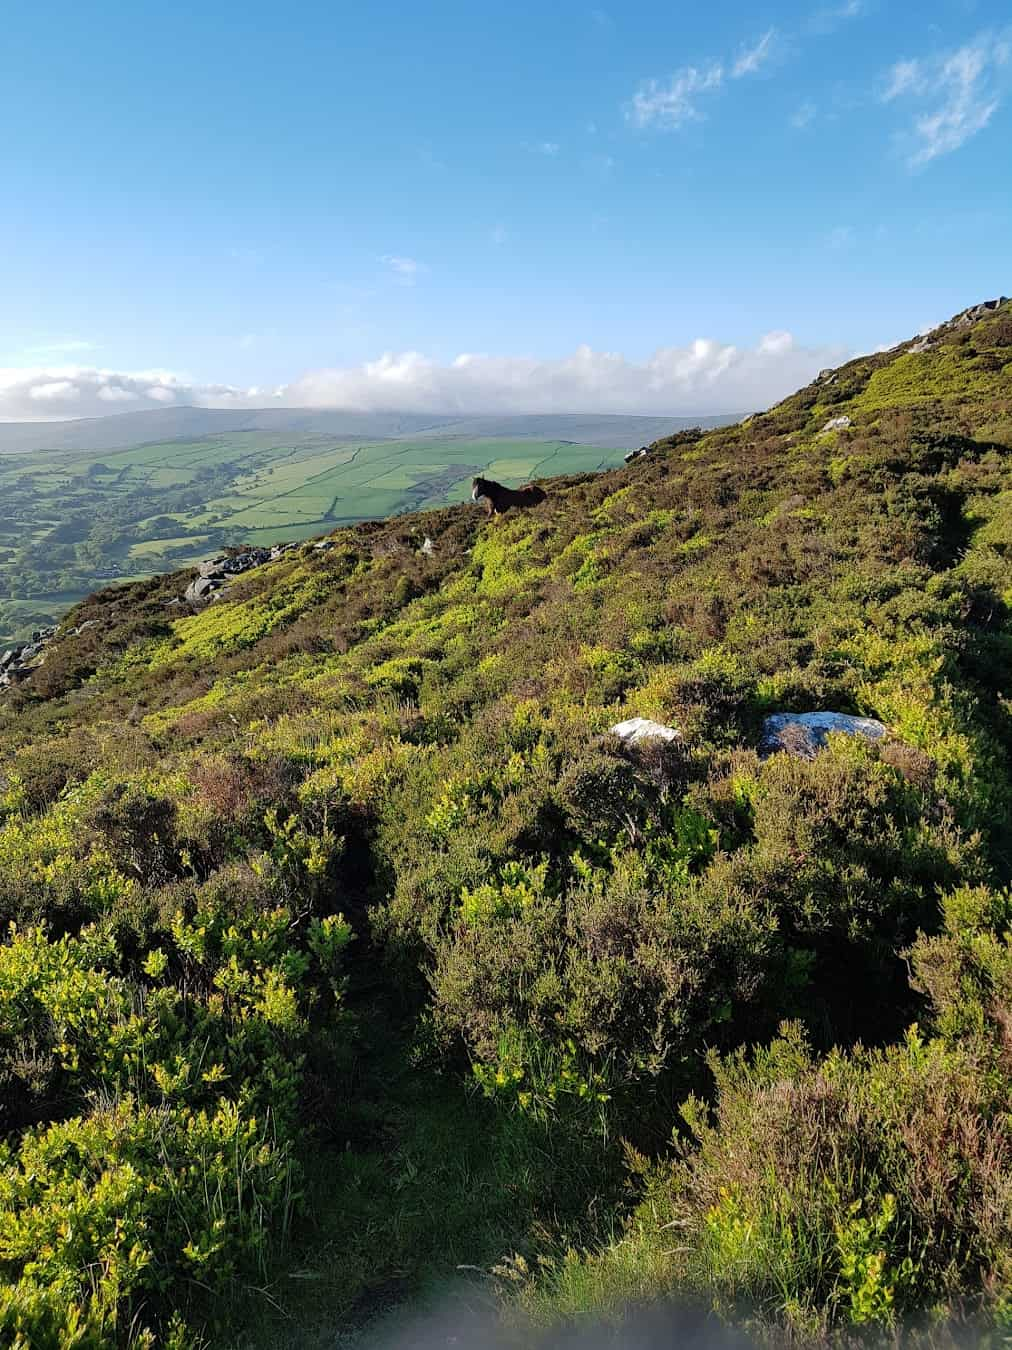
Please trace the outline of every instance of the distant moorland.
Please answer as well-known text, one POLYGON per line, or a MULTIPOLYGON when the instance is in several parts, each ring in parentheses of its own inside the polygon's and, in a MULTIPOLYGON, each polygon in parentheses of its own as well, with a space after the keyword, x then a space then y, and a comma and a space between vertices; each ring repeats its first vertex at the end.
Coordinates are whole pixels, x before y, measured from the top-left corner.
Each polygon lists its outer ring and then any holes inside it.
POLYGON ((224 547, 304 538, 345 523, 464 500, 472 476, 480 471, 513 484, 527 478, 610 467, 620 462, 624 450, 686 424, 685 419, 614 417, 523 417, 441 420, 420 416, 275 410, 246 413, 184 408, 65 423, 0 425, 0 646, 49 624, 75 602, 110 580, 131 580, 188 565, 224 547))

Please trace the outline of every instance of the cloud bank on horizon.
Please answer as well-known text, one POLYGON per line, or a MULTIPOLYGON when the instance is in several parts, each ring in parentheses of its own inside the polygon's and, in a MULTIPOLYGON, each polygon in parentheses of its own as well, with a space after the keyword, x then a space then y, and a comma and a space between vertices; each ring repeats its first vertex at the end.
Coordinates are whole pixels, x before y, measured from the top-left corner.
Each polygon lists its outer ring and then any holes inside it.
POLYGON ((269 406, 328 408, 367 412, 387 411, 453 413, 601 413, 685 415, 743 412, 766 407, 810 381, 820 369, 838 364, 851 354, 840 348, 800 346, 789 332, 774 330, 749 349, 701 337, 683 347, 661 347, 642 362, 584 345, 559 359, 463 354, 444 364, 417 352, 389 353, 358 366, 313 369, 292 382, 272 388, 198 383, 166 371, 126 372, 80 366, 0 368, 0 421, 49 421, 186 405, 223 408, 249 408, 269 406))

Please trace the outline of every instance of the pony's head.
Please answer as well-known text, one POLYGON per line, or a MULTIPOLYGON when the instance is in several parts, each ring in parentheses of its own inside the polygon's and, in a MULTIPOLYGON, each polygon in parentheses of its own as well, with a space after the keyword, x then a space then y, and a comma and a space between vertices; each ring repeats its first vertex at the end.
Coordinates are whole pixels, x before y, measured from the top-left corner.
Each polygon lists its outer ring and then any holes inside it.
POLYGON ((487 495, 486 489, 488 485, 486 480, 482 477, 475 477, 472 482, 472 500, 476 502, 482 497, 487 495))

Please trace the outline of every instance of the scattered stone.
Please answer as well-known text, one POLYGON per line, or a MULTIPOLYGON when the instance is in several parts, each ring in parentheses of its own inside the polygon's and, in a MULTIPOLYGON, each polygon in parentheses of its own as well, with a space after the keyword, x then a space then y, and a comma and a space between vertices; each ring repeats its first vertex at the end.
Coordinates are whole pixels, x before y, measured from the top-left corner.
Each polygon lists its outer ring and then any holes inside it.
POLYGON ((912 344, 908 349, 909 354, 920 354, 930 349, 935 345, 926 336, 912 344))
POLYGON ((184 599, 191 604, 198 603, 206 599, 223 584, 223 580, 218 580, 208 577, 198 577, 189 585, 184 593, 184 599))
POLYGON ((836 377, 836 372, 834 368, 825 368, 818 373, 815 383, 820 384, 828 384, 833 382, 836 377))
POLYGON ((827 711, 807 713, 778 713, 765 718, 759 754, 764 757, 783 751, 810 760, 828 744, 828 734, 834 732, 859 737, 875 743, 888 735, 886 726, 878 720, 827 711))
POLYGON ((648 447, 644 446, 637 449, 631 450, 624 456, 624 462, 627 464, 639 459, 647 457, 649 453, 648 447))
POLYGON ((332 549, 335 545, 336 541, 330 538, 326 538, 318 541, 313 546, 316 551, 326 551, 332 549))
POLYGON ((197 577, 187 588, 182 598, 185 603, 196 604, 214 599, 230 577, 241 574, 276 558, 289 549, 294 548, 295 544, 282 544, 270 549, 257 547, 232 555, 223 554, 198 563, 197 577))
POLYGON ((851 426, 851 418, 845 415, 841 415, 829 419, 821 430, 828 432, 847 428, 851 426))
POLYGON ((677 729, 646 719, 637 717, 624 721, 609 728, 610 733, 629 744, 650 740, 661 740, 669 742, 682 739, 682 733, 677 729))

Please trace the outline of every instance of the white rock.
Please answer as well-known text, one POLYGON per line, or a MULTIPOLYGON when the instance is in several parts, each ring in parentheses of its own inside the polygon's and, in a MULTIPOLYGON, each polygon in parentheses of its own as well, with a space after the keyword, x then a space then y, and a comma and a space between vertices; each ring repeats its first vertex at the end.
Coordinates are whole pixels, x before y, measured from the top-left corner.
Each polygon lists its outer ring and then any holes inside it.
POLYGON ((429 536, 425 536, 424 540, 419 550, 422 554, 431 555, 434 553, 434 546, 433 542, 429 536))
POLYGON ((851 423, 849 416, 843 415, 829 419, 822 429, 825 432, 833 431, 850 427, 851 423))
POLYGON ((827 745, 828 733, 835 732, 856 736, 876 743, 888 734, 886 726, 878 720, 825 711, 808 713, 779 713, 767 717, 764 722, 760 753, 766 756, 783 750, 805 758, 812 758, 827 745))
POLYGON ((674 728, 643 718, 633 718, 614 725, 609 729, 611 733, 627 743, 634 743, 646 740, 663 740, 668 742, 681 739, 681 732, 674 728))

